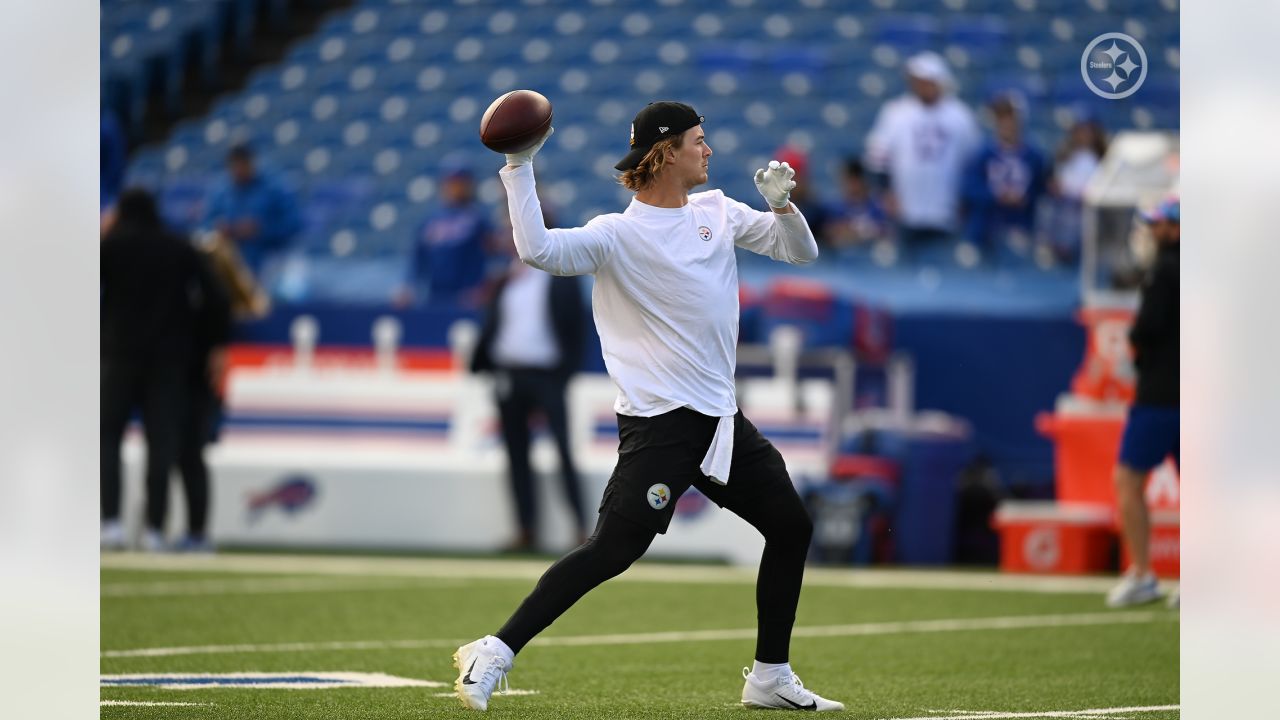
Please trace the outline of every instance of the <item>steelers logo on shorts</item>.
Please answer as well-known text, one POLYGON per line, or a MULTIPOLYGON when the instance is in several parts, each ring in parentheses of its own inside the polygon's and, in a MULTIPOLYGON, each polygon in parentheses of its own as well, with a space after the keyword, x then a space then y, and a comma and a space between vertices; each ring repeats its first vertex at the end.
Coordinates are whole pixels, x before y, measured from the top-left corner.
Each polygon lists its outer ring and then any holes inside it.
POLYGON ((646 500, 653 509, 660 510, 666 507, 670 500, 671 494, 669 487, 663 483, 659 483, 651 486, 646 493, 646 500))

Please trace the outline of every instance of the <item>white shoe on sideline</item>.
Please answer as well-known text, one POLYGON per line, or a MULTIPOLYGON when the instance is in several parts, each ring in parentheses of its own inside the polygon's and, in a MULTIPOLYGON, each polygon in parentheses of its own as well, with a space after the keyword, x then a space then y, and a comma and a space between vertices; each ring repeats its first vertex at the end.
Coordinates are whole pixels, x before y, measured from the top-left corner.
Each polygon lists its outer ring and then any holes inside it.
POLYGON ((142 550, 149 553, 161 553, 168 552, 169 548, 161 532, 153 529, 149 529, 145 531, 142 540, 142 550))
POLYGON ((1144 604, 1156 601, 1162 597, 1156 577, 1150 573, 1141 575, 1131 572, 1127 572, 1118 584, 1109 591, 1106 597, 1106 606, 1112 608, 1120 608, 1144 604))
POLYGON ((114 551, 123 550, 126 546, 126 536, 122 523, 118 520, 110 520, 101 522, 100 537, 100 549, 104 551, 114 551))
POLYGON ((488 703, 495 689, 501 686, 501 691, 506 692, 506 676, 513 664, 498 647, 496 643, 497 639, 491 636, 487 636, 461 647, 453 654, 454 667, 458 669, 459 674, 454 686, 457 696, 465 707, 481 711, 487 710, 488 703))
POLYGON ((775 679, 770 681, 760 679, 745 666, 742 671, 745 683, 742 695, 742 705, 751 708, 798 710, 809 711, 841 711, 845 709, 842 703, 823 698, 812 691, 804 687, 798 676, 793 673, 783 673, 775 679))
POLYGON ((1176 610, 1180 610, 1180 588, 1176 588, 1168 597, 1167 606, 1169 609, 1176 610))

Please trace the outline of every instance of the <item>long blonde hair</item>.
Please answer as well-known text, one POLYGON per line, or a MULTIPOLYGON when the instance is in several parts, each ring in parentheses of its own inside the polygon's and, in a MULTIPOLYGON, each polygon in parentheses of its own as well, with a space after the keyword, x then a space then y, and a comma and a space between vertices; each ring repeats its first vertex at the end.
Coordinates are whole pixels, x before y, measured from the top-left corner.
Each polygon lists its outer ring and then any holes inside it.
POLYGON ((654 184, 657 174, 667 164, 666 151, 678 149, 682 146, 684 133, 680 133, 674 136, 663 139, 654 144, 636 167, 625 171, 618 177, 618 182, 629 190, 639 192, 647 189, 654 184))

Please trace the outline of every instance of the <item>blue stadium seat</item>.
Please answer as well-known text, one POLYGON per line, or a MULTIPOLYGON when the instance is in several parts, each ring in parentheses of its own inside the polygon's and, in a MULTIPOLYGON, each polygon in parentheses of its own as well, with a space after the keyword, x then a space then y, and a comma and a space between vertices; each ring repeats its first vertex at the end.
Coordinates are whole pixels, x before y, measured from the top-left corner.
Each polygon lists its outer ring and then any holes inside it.
MULTIPOLYGON (((562 184, 564 222, 623 208, 630 197, 609 180, 612 165, 625 151, 630 118, 644 103, 660 97, 684 99, 705 114, 715 155, 712 185, 750 203, 757 199, 749 174, 793 132, 805 132, 833 157, 858 151, 882 103, 905 90, 902 62, 910 53, 931 48, 953 59, 962 98, 975 107, 1002 90, 1020 91, 1029 101, 1028 132, 1053 145, 1060 141, 1062 111, 1082 105, 1092 108, 1112 130, 1132 126, 1177 127, 1178 16, 1161 3, 1110 0, 1105 4, 1063 0, 876 0, 874 13, 855 13, 833 2, 792 14, 760 3, 720 10, 688 1, 676 4, 621 1, 605 4, 360 1, 331 15, 314 35, 294 45, 283 62, 254 71, 243 89, 218 102, 205 118, 179 125, 162 146, 136 151, 127 176, 159 188, 172 179, 175 209, 196 203, 187 178, 219 174, 228 143, 245 136, 302 189, 308 228, 300 246, 341 262, 403 256, 415 225, 434 204, 439 163, 450 152, 465 152, 485 173, 502 161, 477 142, 478 117, 495 95, 515 87, 533 87, 554 100, 558 134, 541 156, 544 176, 562 184), (1094 33, 1123 27, 1142 33, 1151 68, 1146 87, 1126 101, 1106 102, 1093 96, 1078 77, 1079 53, 1094 33), (334 236, 339 230, 344 254, 333 258, 334 236), (381 219, 375 228, 370 214, 382 205, 381 219)), ((150 43, 183 42, 187 16, 170 17, 171 28, 135 40, 147 18, 138 2, 104 4, 102 56, 104 101, 138 108, 160 79, 150 43)), ((209 1, 208 31, 259 0, 209 1)), ((834 164, 814 164, 815 180, 835 180, 834 164)))
POLYGON ((1047 98, 1049 94, 1048 85, 1042 76, 1036 73, 1000 73, 987 76, 982 88, 982 94, 985 99, 1010 91, 1018 93, 1030 103, 1034 104, 1047 98))
MULTIPOLYGON (((236 49, 254 28, 253 14, 250 0, 220 0, 209 2, 162 0, 132 1, 104 0, 100 17, 100 46, 103 50, 104 100, 128 126, 140 122, 145 97, 152 92, 160 94, 168 111, 176 113, 189 58, 194 64, 194 78, 203 82, 211 81, 222 36, 232 26, 239 31, 234 38, 236 49)), ((270 7, 275 8, 280 4, 273 0, 270 7)))
POLYGON ((889 45, 907 55, 924 50, 938 50, 941 44, 942 34, 941 22, 933 16, 921 14, 887 16, 880 19, 876 25, 875 38, 877 42, 889 45))
POLYGON ((189 232, 195 230, 203 218, 204 204, 210 188, 215 178, 211 176, 201 175, 180 175, 167 178, 161 188, 157 198, 165 221, 172 227, 183 232, 189 232))
POLYGON ((1180 86, 1177 78, 1161 77, 1159 73, 1149 74, 1142 87, 1131 97, 1136 103, 1153 108, 1178 110, 1180 103, 1180 86))
POLYGON ((695 52, 696 66, 706 73, 721 70, 738 73, 743 73, 753 70, 763 61, 764 51, 759 43, 748 40, 723 43, 708 43, 698 48, 695 52))
POLYGON ((958 48, 969 57, 971 63, 989 64, 993 61, 1006 62, 1010 51, 1009 45, 1010 35, 1007 24, 1002 17, 995 15, 968 17, 957 17, 948 22, 945 43, 950 47, 958 48))

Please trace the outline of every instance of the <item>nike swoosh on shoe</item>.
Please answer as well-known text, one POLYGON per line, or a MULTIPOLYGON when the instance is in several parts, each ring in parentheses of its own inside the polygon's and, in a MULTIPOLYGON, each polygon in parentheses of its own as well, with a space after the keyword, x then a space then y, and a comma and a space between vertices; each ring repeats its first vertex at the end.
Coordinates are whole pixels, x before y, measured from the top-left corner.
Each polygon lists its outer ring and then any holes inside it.
POLYGON ((775 693, 775 695, 795 708, 800 710, 813 711, 817 711, 817 705, 816 701, 812 701, 810 705, 804 705, 798 704, 784 697, 779 694, 775 693))
MULTIPOLYGON (((469 684, 476 684, 476 681, 470 680, 471 673, 474 668, 476 661, 474 658, 467 672, 464 676, 462 682, 464 685, 469 684)), ((816 702, 815 705, 816 708, 816 702)))

